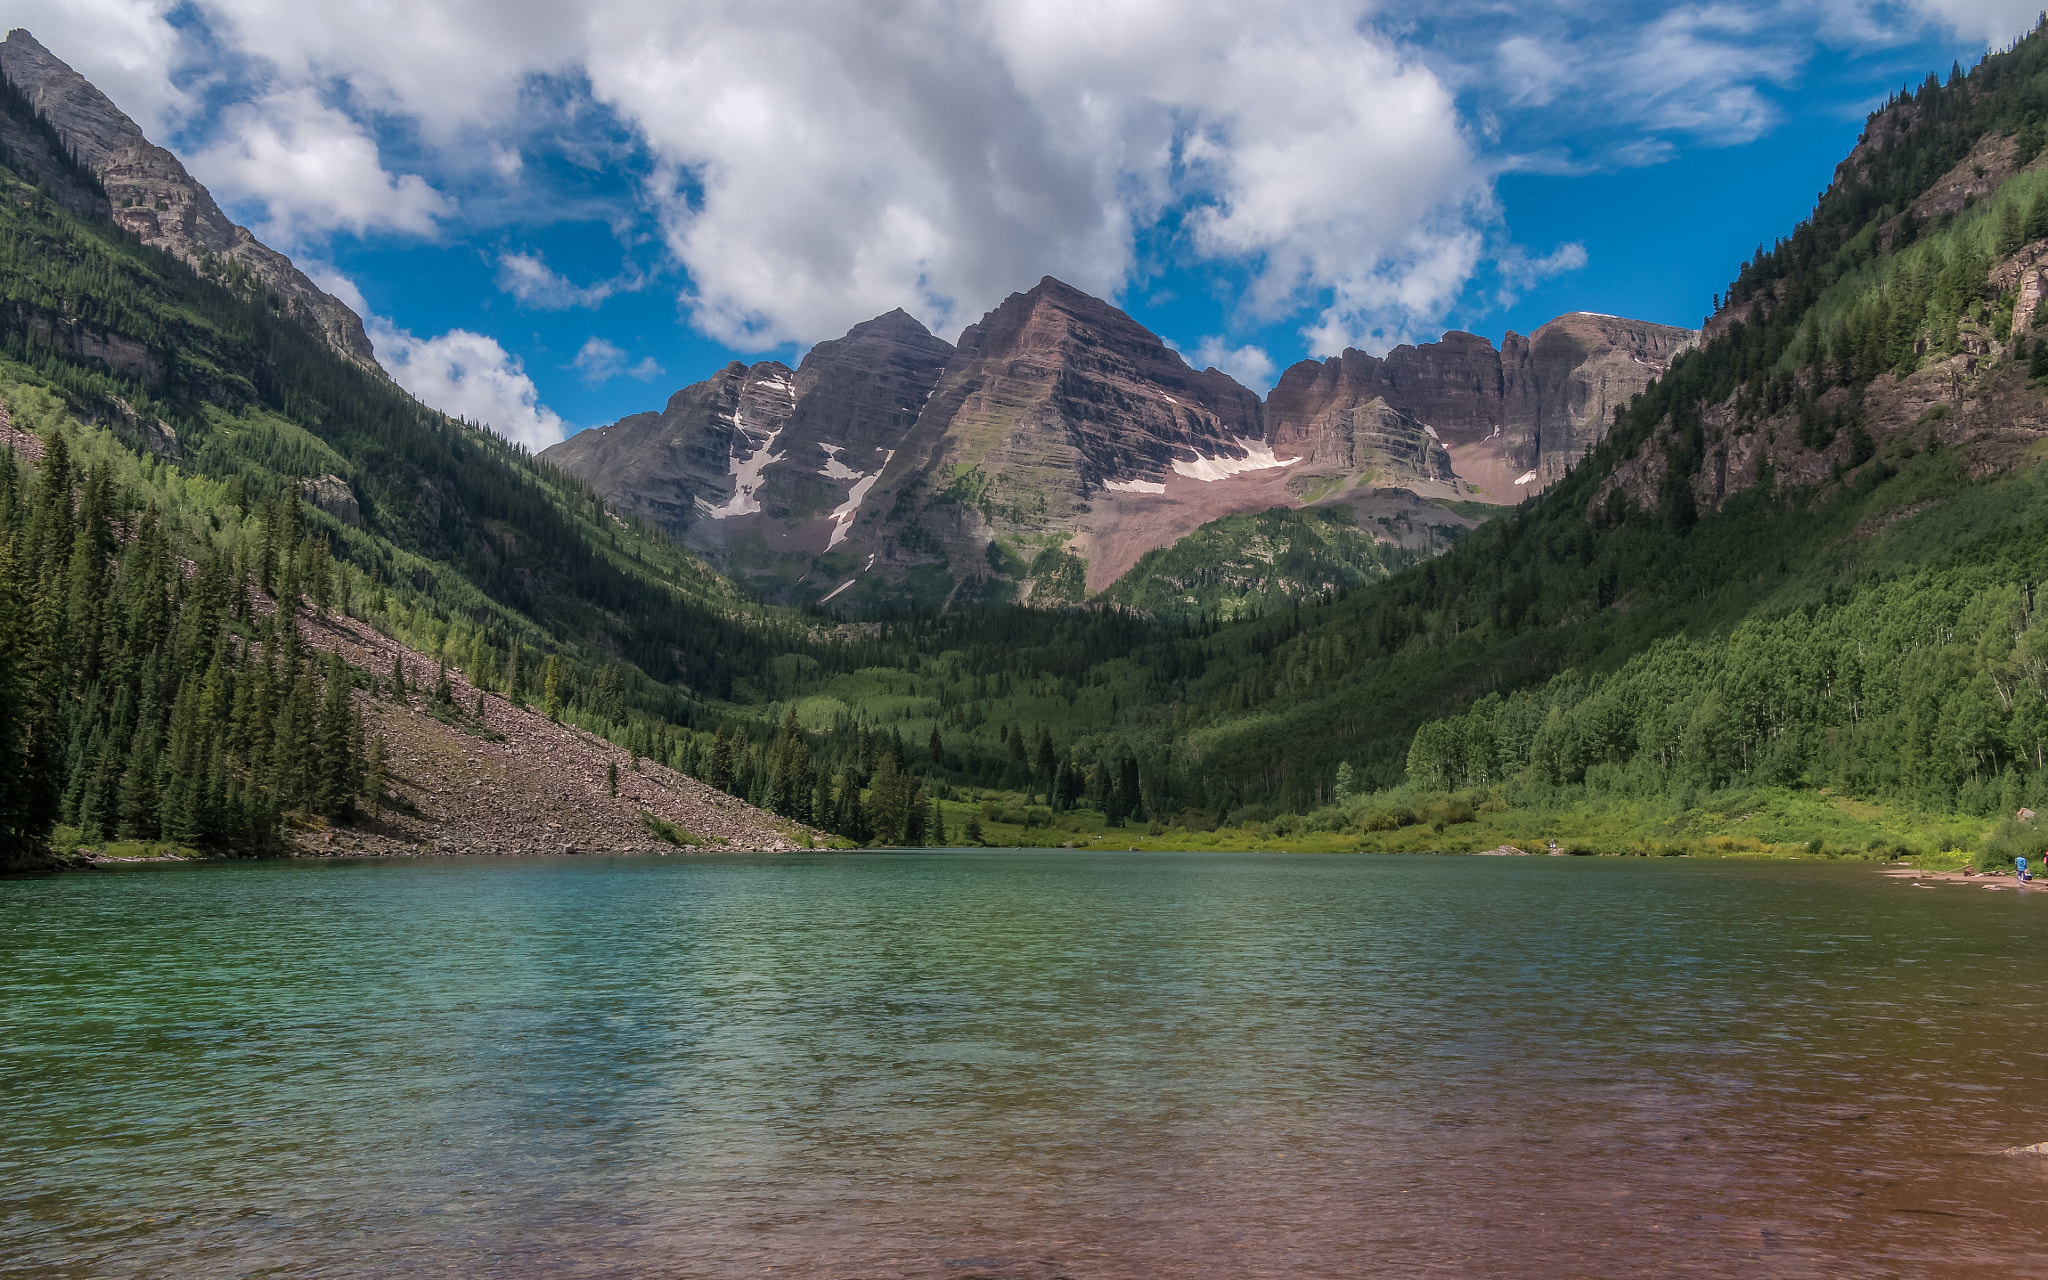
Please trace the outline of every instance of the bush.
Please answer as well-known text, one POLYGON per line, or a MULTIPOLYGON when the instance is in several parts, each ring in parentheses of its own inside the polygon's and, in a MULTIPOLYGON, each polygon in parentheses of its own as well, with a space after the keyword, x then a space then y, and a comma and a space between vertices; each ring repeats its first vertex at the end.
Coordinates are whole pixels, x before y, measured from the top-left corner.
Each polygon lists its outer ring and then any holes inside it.
POLYGON ((1416 823, 1416 815, 1404 805, 1372 806, 1363 812, 1359 820, 1360 828, 1366 832, 1392 831, 1416 823))
POLYGON ((1425 806, 1424 817, 1432 826, 1445 827, 1465 824, 1477 821, 1477 810, 1469 800, 1457 795, 1436 800, 1425 806))
POLYGON ((2001 822, 1988 837, 1983 840, 1973 859, 1973 863, 1980 871, 2011 872, 2018 856, 2027 856, 2032 864, 2039 865, 2048 839, 2034 822, 2008 818, 2001 822))
POLYGON ((677 847, 693 848, 700 847, 702 841, 692 833, 645 810, 641 810, 640 815, 643 826, 649 833, 677 847))

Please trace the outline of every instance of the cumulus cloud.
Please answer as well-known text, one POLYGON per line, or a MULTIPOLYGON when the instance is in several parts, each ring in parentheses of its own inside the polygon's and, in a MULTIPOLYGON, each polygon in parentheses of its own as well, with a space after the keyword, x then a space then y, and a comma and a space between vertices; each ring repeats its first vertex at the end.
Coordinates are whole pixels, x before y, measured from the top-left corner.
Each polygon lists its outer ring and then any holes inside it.
POLYGON ((566 425, 557 414, 540 403, 537 389, 519 359, 490 337, 459 328, 433 338, 421 339, 378 316, 366 326, 380 363, 399 385, 428 405, 444 413, 484 425, 502 437, 537 451, 560 441, 567 434, 566 425))
POLYGON ((1583 243, 1571 242, 1560 245, 1549 254, 1533 255, 1519 245, 1509 245, 1496 255, 1495 264, 1499 285, 1495 298, 1496 306, 1511 306, 1518 298, 1520 293, 1544 281, 1585 267, 1589 259, 1583 243))
POLYGON ((587 384, 595 385, 621 375, 648 382, 665 371, 652 357, 646 357, 636 363, 630 363, 627 351, 594 334, 584 343, 571 365, 587 384))
POLYGON ((181 60, 181 34, 169 19, 181 6, 180 0, 9 0, 4 26, 28 28, 50 51, 85 76, 148 133, 160 140, 192 104, 189 95, 176 84, 172 72, 181 60))
POLYGON ((699 328, 738 346, 813 341, 900 304, 942 331, 958 328, 1022 283, 1049 272, 1092 292, 1113 294, 1132 276, 1138 238, 1173 213, 1186 215, 1194 254, 1250 267, 1253 311, 1268 318, 1312 297, 1333 308, 1333 324, 1361 327, 1352 300, 1428 308, 1447 301, 1440 281, 1414 288, 1414 271, 1442 262, 1441 241, 1462 244, 1489 209, 1485 177, 1462 130, 1452 93, 1429 71, 1335 0, 1080 3, 1064 0, 971 4, 901 0, 883 22, 866 9, 771 2, 697 5, 652 18, 601 5, 591 16, 589 71, 594 92, 634 123, 670 168, 661 196, 668 243, 693 280, 686 301, 699 328))
POLYGON ((1198 368, 1214 367, 1229 375, 1241 384, 1263 394, 1271 389, 1277 369, 1275 362, 1265 350, 1255 345, 1243 345, 1232 349, 1223 337, 1211 336, 1203 339, 1198 345, 1191 363, 1198 368))
MULTIPOLYGON (((388 0, 21 0, 17 7, 77 51, 78 64, 149 116, 190 112, 221 139, 195 159, 202 177, 271 209, 268 233, 305 240, 329 230, 423 232, 454 217, 450 171, 480 183, 523 184, 536 100, 556 104, 565 136, 589 107, 629 129, 650 169, 643 212, 689 280, 680 300, 699 330, 742 349, 815 341, 898 305, 947 333, 1043 273, 1112 297, 1169 258, 1244 284, 1232 322, 1298 317, 1317 353, 1426 336, 1502 245, 1491 179, 1504 168, 1650 162, 1676 139, 1737 143, 1776 127, 1778 93, 1824 47, 1894 43, 1932 23, 2003 40, 2028 24, 2027 6, 1981 0, 1909 0, 1907 9, 1831 0, 1675 0, 1621 11, 1562 0, 1507 10, 1496 0, 1444 0, 1421 27, 1357 0, 888 0, 857 6, 790 0, 421 0, 395 9, 388 0), (375 142, 397 130, 422 146, 421 162, 387 166, 375 142)), ((531 254, 500 259, 499 283, 530 307, 593 306, 620 282, 577 286, 531 254)))
POLYGON ((378 229, 425 235, 433 230, 436 219, 452 213, 452 204, 417 174, 391 175, 382 167, 376 143, 352 117, 320 101, 310 89, 297 89, 229 108, 222 116, 223 140, 191 157, 192 169, 211 187, 228 196, 260 200, 268 210, 267 223, 258 229, 269 239, 293 245, 307 236, 343 229, 359 234, 378 229))

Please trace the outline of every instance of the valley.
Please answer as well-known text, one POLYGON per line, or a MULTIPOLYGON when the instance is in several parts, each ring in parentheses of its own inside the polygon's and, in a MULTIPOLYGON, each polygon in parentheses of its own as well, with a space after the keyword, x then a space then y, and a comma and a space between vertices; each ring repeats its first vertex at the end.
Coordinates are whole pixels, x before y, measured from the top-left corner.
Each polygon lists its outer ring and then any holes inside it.
POLYGON ((862 323, 798 361, 731 365, 650 411, 580 433, 537 456, 419 403, 362 360, 349 327, 165 162, 105 99, 20 32, 6 45, 0 391, 12 424, 0 502, 10 609, 0 636, 11 865, 125 843, 252 854, 380 846, 355 815, 404 798, 419 814, 383 838, 391 849, 578 844, 549 808, 572 802, 591 843, 727 839, 732 847, 1077 842, 1456 850, 1515 841, 1611 853, 1835 852, 1998 865, 2036 837, 2020 811, 2048 809, 2048 694, 2036 616, 2048 433, 2048 188, 2034 116, 2048 50, 2041 35, 1886 103, 1807 220, 1744 266, 1699 333, 1574 312, 1496 346, 1474 335, 1295 364, 1264 398, 1215 369, 1200 370, 1114 305, 1046 277, 947 341, 901 310, 862 323), (395 706, 382 647, 450 688, 437 713, 395 706), (375 738, 441 764, 389 792, 363 790, 375 738), (457 802, 464 770, 512 799, 494 843, 457 802), (310 657, 276 621, 279 600, 356 638, 310 657), (484 757, 493 733, 560 767, 484 757))

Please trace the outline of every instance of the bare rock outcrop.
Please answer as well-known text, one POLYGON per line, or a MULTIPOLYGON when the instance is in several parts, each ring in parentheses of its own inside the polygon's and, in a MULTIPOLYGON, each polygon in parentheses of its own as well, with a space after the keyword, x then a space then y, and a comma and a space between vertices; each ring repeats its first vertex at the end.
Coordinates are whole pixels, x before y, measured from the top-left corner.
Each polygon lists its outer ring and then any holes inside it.
POLYGON ((1466 498, 1509 504, 1555 480, 1603 436, 1614 412, 1695 340, 1692 331, 1590 314, 1561 316, 1527 338, 1510 333, 1501 349, 1467 332, 1375 357, 1356 351, 1291 367, 1266 402, 1216 368, 1200 370, 1120 309, 1050 277, 1002 302, 949 346, 900 310, 855 327, 845 338, 816 346, 794 372, 781 363, 737 364, 673 396, 663 412, 638 414, 555 445, 543 456, 588 481, 607 499, 648 516, 719 566, 777 601, 939 607, 970 601, 1074 602, 1103 590, 1142 556, 1226 515, 1305 503, 1350 502, 1391 487, 1425 501, 1466 498))
POLYGON ((222 263, 235 263, 285 302, 286 306, 341 354, 382 375, 359 316, 300 272, 286 256, 268 247, 224 214, 205 187, 190 175, 174 154, 151 143, 140 128, 97 88, 46 49, 25 29, 15 28, 0 45, 0 68, 57 130, 74 155, 96 173, 105 188, 113 220, 147 244, 168 251, 204 273, 220 273, 222 263))
MULTIPOLYGON (((1478 335, 1452 331, 1436 343, 1397 347, 1381 359, 1353 349, 1325 361, 1303 361, 1287 369, 1266 404, 1267 429, 1276 451, 1335 456, 1325 436, 1346 437, 1357 412, 1375 403, 1423 425, 1445 449, 1457 482, 1480 500, 1512 503, 1554 482, 1603 438, 1615 412, 1698 339, 1694 331, 1589 313, 1573 313, 1549 322, 1527 337, 1509 332, 1498 350, 1478 335)), ((1406 478, 1426 482, 1438 479, 1418 455, 1406 478)))
POLYGON ((884 467, 916 421, 954 349, 900 309, 855 327, 843 338, 814 346, 795 371, 775 360, 748 366, 734 362, 710 379, 678 391, 660 413, 642 413, 571 437, 544 452, 545 459, 585 479, 611 502, 644 515, 730 573, 761 567, 734 557, 735 548, 754 545, 804 561, 840 546, 884 467))

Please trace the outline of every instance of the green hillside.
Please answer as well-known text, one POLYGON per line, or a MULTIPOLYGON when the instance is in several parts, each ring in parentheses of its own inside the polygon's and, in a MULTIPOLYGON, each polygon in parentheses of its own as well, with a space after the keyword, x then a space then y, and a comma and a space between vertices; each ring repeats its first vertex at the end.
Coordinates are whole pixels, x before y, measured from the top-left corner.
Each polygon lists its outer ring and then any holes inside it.
POLYGON ((12 584, 0 642, 0 741, 19 780, 6 797, 10 859, 31 859, 55 822, 81 836, 146 832, 212 848, 272 849, 303 819, 341 816, 368 749, 278 755, 285 706, 378 674, 289 667, 290 630, 262 605, 274 596, 354 614, 469 676, 782 814, 865 842, 971 838, 1053 844, 1141 828, 1153 840, 1311 841, 1318 847, 1446 848, 1550 834, 1602 849, 1740 847, 1975 848, 1989 859, 2031 837, 1998 817, 2044 800, 2048 644, 2035 629, 2035 588, 2048 569, 2048 478, 2041 473, 2048 351, 2015 282, 2048 259, 2048 178, 2032 168, 2048 113, 2048 40, 2038 33, 1946 85, 1930 81, 1873 117, 1868 139, 1804 224, 1743 267, 1707 340, 1619 414, 1607 440, 1561 482, 1418 564, 1326 510, 1233 516, 1148 559, 1101 605, 889 617, 862 623, 764 607, 584 487, 332 354, 272 300, 226 272, 196 273, 7 173, 0 197, 0 399, 46 452, 0 475, 0 563, 12 584), (146 797, 125 809, 119 792, 143 736, 157 745, 146 797), (1960 164, 1985 189, 1945 207, 1921 196, 1960 164), (74 460, 71 484, 50 477, 58 453, 74 460), (235 709, 267 688, 268 713, 235 709))
MULTIPOLYGON (((1169 547, 1149 551, 1102 596, 1104 600, 1162 616, 1234 618, 1382 580, 1427 557, 1425 552, 1378 540, 1370 529, 1362 528, 1349 506, 1297 508, 1278 507, 1261 512, 1232 515, 1208 523, 1169 547)), ((1447 521, 1441 530, 1448 540, 1464 533, 1464 526, 1447 521)))

